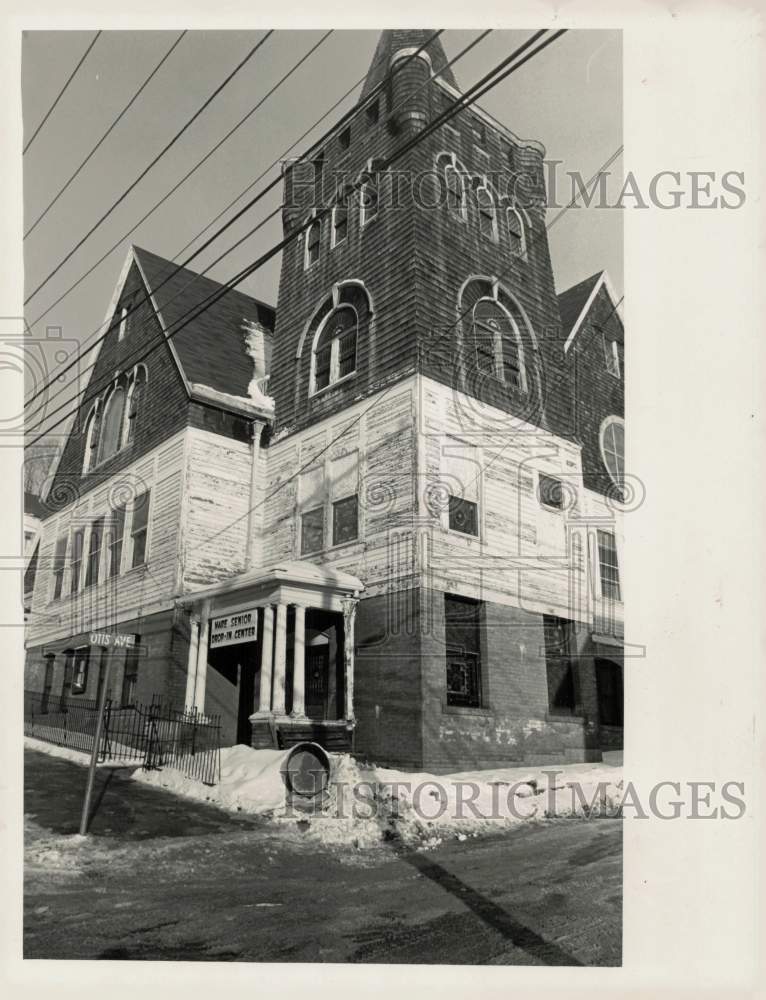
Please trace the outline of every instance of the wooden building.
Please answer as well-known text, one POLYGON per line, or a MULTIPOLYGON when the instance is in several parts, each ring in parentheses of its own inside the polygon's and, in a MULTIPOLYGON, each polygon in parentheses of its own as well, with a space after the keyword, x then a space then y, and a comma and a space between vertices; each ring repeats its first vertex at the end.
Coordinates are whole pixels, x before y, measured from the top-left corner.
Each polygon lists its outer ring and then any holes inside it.
POLYGON ((617 301, 603 273, 556 295, 545 225, 542 145, 520 138, 474 105, 424 137, 423 130, 461 94, 438 41, 416 56, 429 31, 384 31, 355 114, 325 135, 308 160, 285 169, 284 231, 295 237, 283 252, 277 310, 230 290, 185 327, 183 317, 217 291, 216 283, 183 270, 132 247, 106 317, 114 324, 100 351, 79 417, 49 484, 28 636, 27 686, 68 697, 95 692, 99 680, 88 633, 109 627, 138 636, 113 683, 112 696, 123 701, 157 695, 224 716, 227 740, 265 746, 307 737, 379 762, 439 771, 518 762, 594 760, 622 743, 622 514, 628 505, 624 463, 623 329, 617 301), (151 345, 157 348, 137 365, 130 360, 151 345))

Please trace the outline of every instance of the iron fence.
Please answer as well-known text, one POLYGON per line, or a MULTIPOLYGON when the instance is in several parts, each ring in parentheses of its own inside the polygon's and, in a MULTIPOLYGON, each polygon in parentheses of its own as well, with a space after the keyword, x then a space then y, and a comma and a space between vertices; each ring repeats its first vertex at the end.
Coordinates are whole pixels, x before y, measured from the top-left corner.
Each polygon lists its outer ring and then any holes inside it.
MULTIPOLYGON (((104 718, 98 756, 99 762, 134 763, 148 769, 173 766, 190 778, 214 785, 220 778, 220 757, 221 725, 219 716, 204 715, 194 710, 177 709, 155 698, 149 705, 136 704, 121 706, 107 699, 104 709, 104 718)), ((89 754, 93 749, 98 711, 96 700, 80 698, 53 698, 47 693, 24 691, 24 729, 25 735, 89 754)))

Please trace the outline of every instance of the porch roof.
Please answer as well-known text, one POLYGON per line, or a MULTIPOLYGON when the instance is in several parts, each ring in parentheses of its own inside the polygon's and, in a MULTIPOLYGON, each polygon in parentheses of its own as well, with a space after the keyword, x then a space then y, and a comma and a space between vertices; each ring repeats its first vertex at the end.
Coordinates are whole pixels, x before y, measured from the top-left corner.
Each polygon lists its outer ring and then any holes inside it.
POLYGON ((214 606, 221 605, 227 598, 235 602, 240 595, 262 593, 264 597, 274 590, 283 586, 317 591, 339 596, 357 596, 364 588, 362 581, 355 576, 328 565, 318 565, 297 560, 286 560, 268 568, 260 567, 235 575, 205 589, 178 596, 175 602, 181 606, 198 606, 207 602, 214 606))

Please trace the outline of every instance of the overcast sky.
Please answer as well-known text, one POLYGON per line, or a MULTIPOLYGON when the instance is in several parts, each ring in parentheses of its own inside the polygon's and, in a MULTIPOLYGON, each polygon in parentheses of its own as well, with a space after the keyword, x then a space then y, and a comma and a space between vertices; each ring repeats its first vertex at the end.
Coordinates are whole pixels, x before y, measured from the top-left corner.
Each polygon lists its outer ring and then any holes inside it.
MULTIPOLYGON (((131 241, 171 260, 241 190, 251 183, 367 71, 379 32, 336 31, 236 134, 131 236, 124 235, 280 78, 325 32, 277 31, 180 140, 27 307, 27 321, 32 323, 118 239, 121 245, 33 328, 33 334, 44 338, 47 326, 58 326, 71 344, 85 340, 101 323, 131 241)), ((27 295, 51 271, 230 72, 264 32, 190 31, 131 109, 67 191, 24 243, 27 295)), ((622 144, 621 37, 618 31, 570 31, 485 96, 480 103, 520 137, 541 140, 550 160, 561 160, 562 200, 568 200, 567 169, 589 178, 622 144)), ((167 50, 177 32, 104 32, 24 158, 25 230, 33 222, 167 50)), ((551 252, 558 291, 599 270, 607 269, 618 294, 622 294, 622 212, 592 207, 568 210, 549 232, 551 252)), ((23 42, 23 109, 26 140, 36 127, 93 36, 83 32, 27 32, 23 42)), ((495 31, 453 67, 461 89, 467 88, 529 36, 530 32, 495 31)), ((282 238, 279 215, 208 272, 223 282, 282 238)), ((189 266, 200 271, 281 202, 279 186, 189 266)), ((239 286, 243 291, 276 305, 280 258, 275 258, 239 286)), ((441 37, 448 59, 457 54, 479 31, 445 31, 441 37)), ((296 148, 300 153, 354 103, 359 88, 296 148)), ((609 190, 618 193, 623 161, 616 161, 609 190)), ((275 167, 253 192, 276 176, 275 167)))

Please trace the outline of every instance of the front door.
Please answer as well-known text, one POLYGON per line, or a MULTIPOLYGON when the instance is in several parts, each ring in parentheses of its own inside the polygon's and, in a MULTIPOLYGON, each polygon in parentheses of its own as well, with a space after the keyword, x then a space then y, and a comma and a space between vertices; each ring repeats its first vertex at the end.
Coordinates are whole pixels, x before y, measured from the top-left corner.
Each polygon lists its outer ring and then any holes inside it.
POLYGON ((306 655, 306 684, 305 701, 306 713, 309 718, 323 720, 327 718, 328 683, 329 661, 329 645, 308 648, 306 655))

